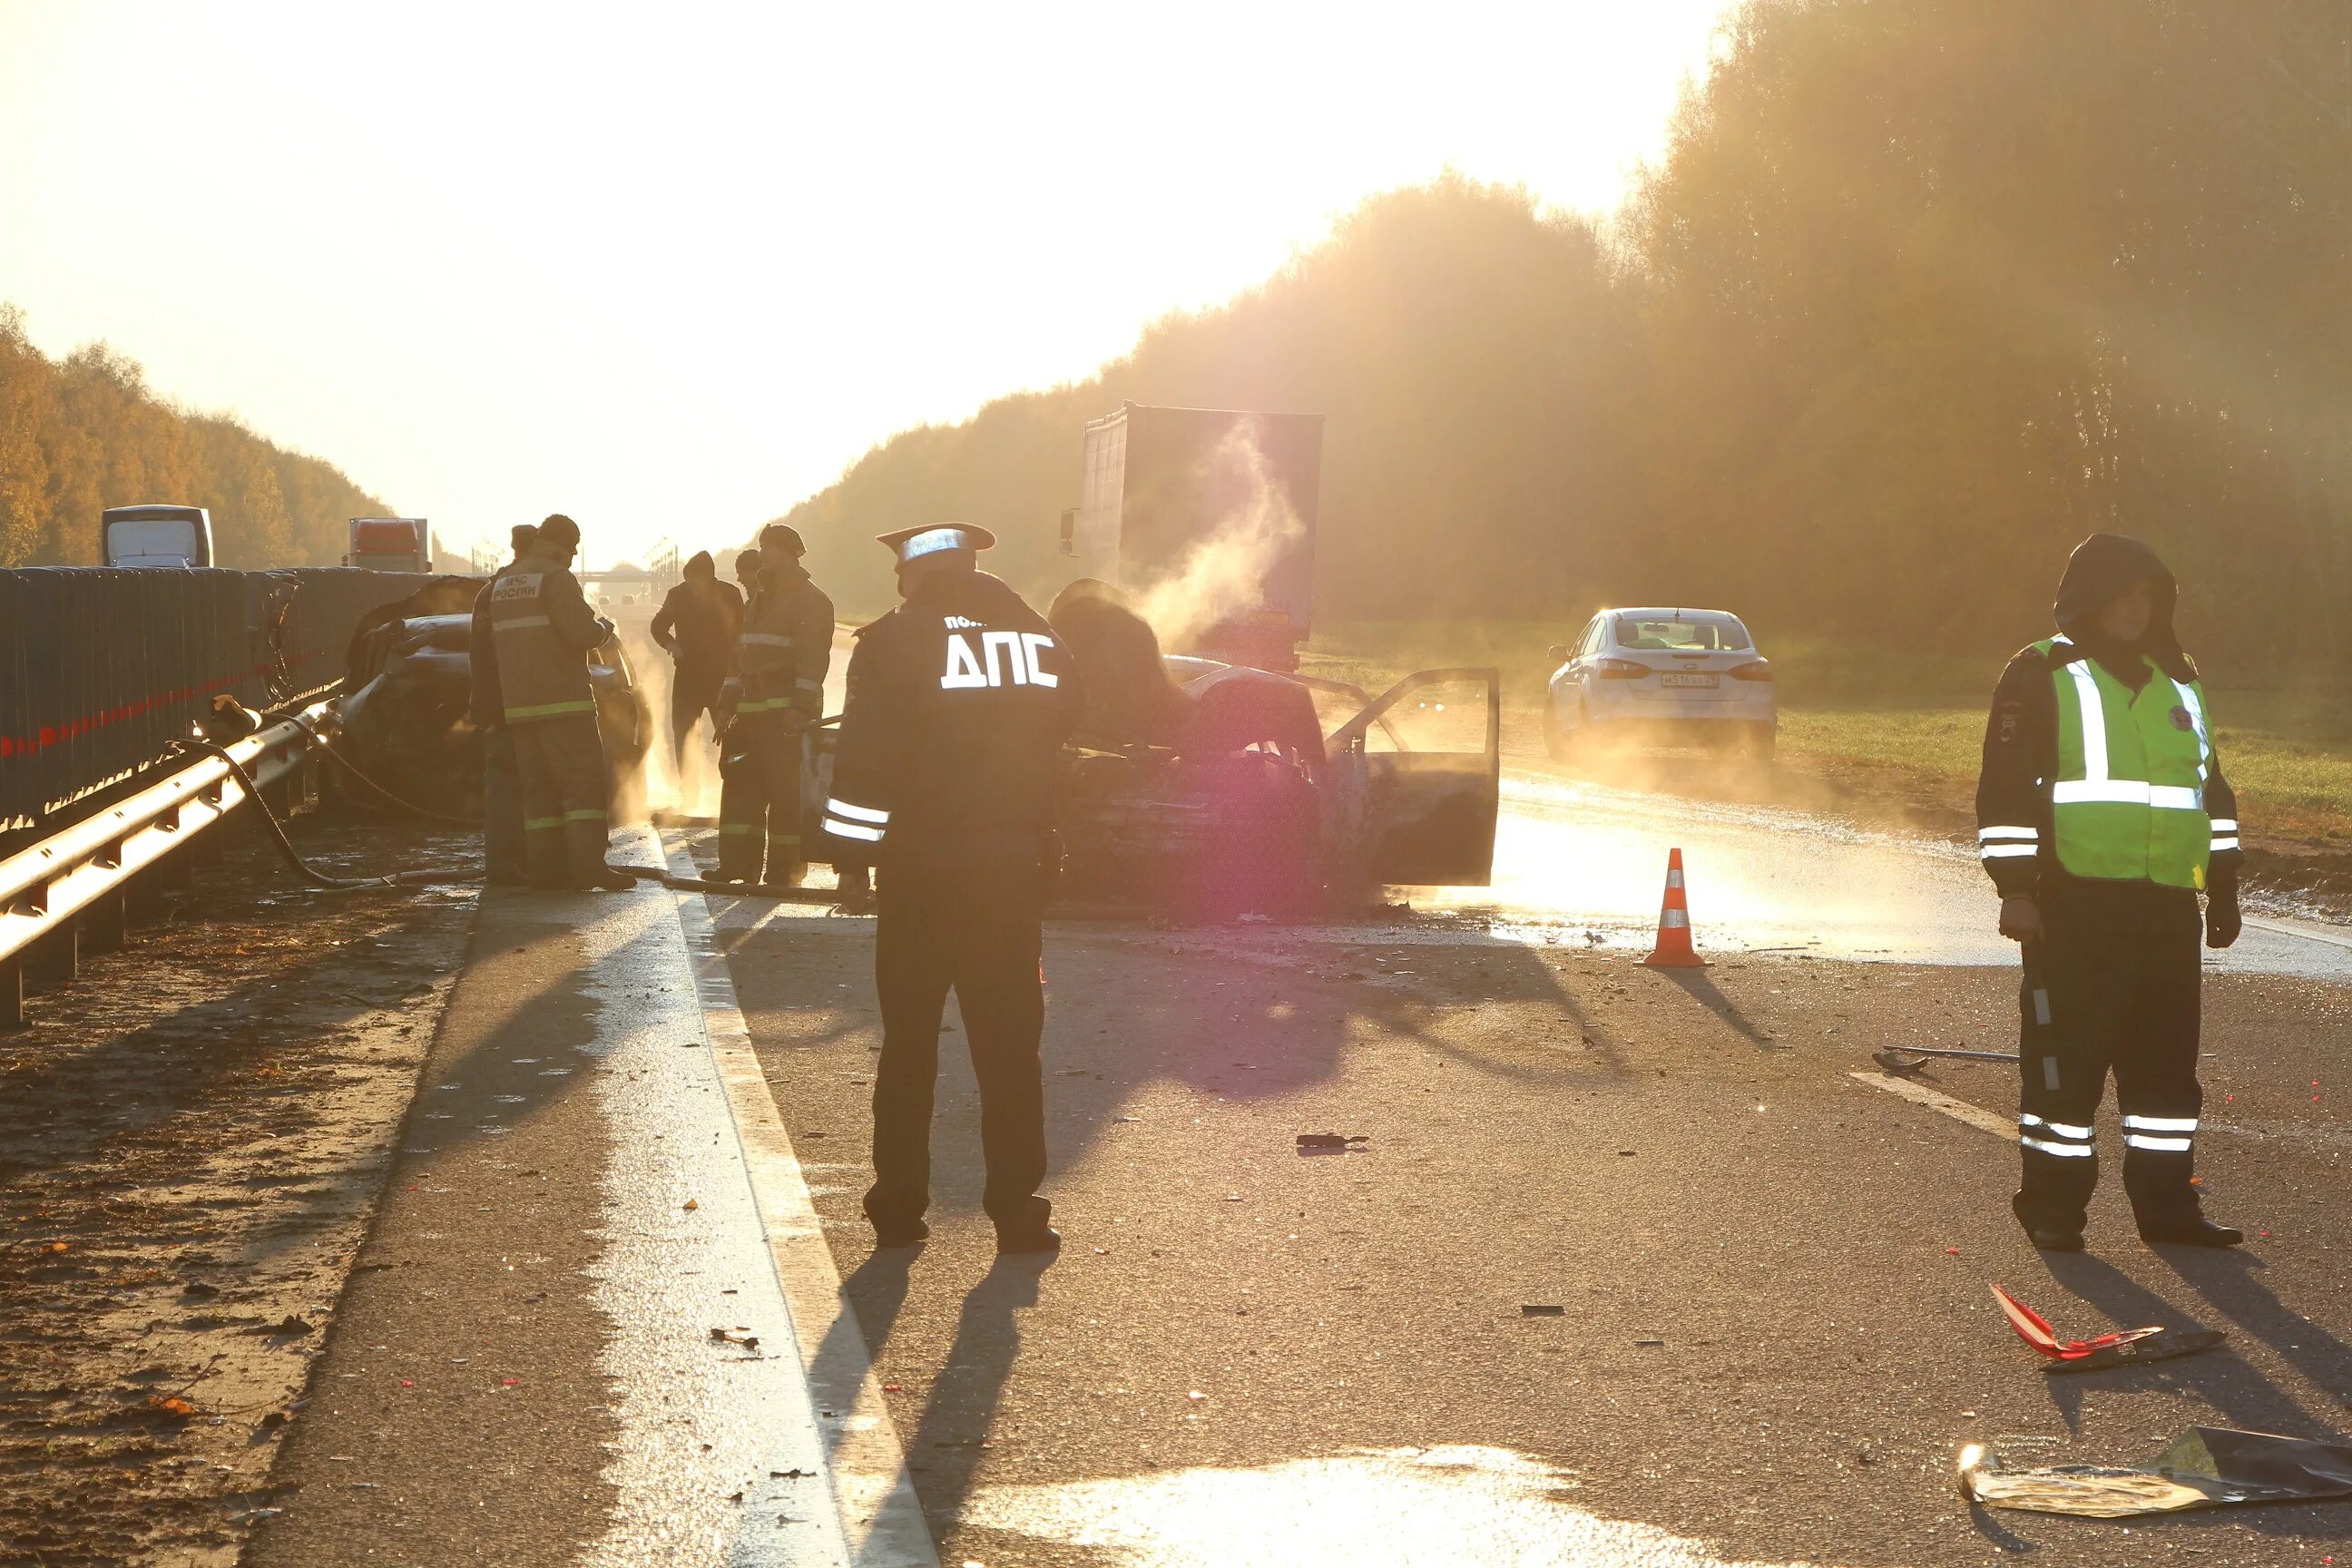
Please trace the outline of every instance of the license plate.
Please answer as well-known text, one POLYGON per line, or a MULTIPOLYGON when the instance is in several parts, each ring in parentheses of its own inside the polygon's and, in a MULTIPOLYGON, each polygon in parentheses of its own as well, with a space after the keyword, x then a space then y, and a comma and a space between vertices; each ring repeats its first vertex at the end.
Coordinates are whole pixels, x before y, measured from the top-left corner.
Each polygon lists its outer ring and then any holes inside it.
POLYGON ((1688 689, 1714 689, 1718 686, 1719 676, 1710 673, 1667 673, 1661 676, 1661 685, 1667 688, 1688 689))

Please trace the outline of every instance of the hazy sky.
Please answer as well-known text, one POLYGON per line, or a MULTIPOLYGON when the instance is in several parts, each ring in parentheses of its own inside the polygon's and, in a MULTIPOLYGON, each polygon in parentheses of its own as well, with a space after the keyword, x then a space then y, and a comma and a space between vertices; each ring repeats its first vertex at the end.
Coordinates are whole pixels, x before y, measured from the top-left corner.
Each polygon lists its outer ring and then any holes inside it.
POLYGON ((1560 0, 1518 6, 1070 5, 450 5, 0 0, 0 289, 51 353, 102 337, 143 363, 158 391, 200 407, 231 409, 277 441, 327 457, 397 508, 432 517, 445 541, 501 538, 509 523, 568 510, 601 559, 667 534, 693 544, 735 542, 905 425, 961 418, 995 394, 1082 377, 1170 308, 1212 303, 1266 274, 1366 195, 1454 167, 1580 209, 1612 206, 1633 163, 1654 153, 1684 79, 1702 72, 1721 0, 1560 0))

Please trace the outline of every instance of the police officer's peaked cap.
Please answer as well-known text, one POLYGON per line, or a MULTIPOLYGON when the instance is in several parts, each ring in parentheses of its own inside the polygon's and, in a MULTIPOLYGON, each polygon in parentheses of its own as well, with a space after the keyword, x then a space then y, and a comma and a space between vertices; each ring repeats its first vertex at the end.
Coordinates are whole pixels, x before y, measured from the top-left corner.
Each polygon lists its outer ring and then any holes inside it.
POLYGON ((799 557, 806 554, 805 546, 801 535, 790 524, 770 523, 761 530, 758 542, 763 555, 770 553, 799 557))
POLYGON ((578 525, 565 514, 550 514, 539 526, 539 535, 541 540, 553 543, 577 545, 582 538, 578 525))
POLYGON ((902 567, 928 557, 955 551, 979 552, 992 548, 996 542, 994 534, 985 528, 962 522, 949 522, 909 528, 877 536, 877 542, 892 549, 902 567))

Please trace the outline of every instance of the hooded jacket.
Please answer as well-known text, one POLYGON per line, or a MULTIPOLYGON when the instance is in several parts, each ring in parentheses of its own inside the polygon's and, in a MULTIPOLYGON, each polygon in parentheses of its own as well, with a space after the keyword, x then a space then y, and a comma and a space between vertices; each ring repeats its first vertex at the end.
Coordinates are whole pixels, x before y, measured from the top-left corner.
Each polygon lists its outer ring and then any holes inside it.
MULTIPOLYGON (((2195 913, 2194 892, 2139 882, 2095 882, 2070 876, 2056 860, 2050 783, 2058 766, 2058 707, 2053 675, 2074 659, 2092 659, 2134 691, 2145 685, 2150 662, 2173 680, 2195 681, 2198 670, 2180 646, 2174 620, 2179 593, 2177 581, 2150 547, 2134 537, 2102 533, 2086 538, 2071 555, 2052 609, 2065 641, 2047 654, 2031 646, 2012 657, 1996 689, 1985 735, 1976 806, 1980 832, 1993 834, 2011 825, 2038 829, 2039 857, 1988 858, 1983 862, 2003 898, 2039 897, 2080 907, 2095 907, 2103 919, 2158 924, 2195 913), (2151 618, 2141 637, 2126 645, 2102 635, 2092 623, 2097 613, 2142 580, 2155 584, 2151 618)), ((2235 822, 2239 806, 2217 754, 2203 796, 2208 815, 2218 821, 2235 822)), ((2242 849, 2215 851, 2207 870, 2209 889, 2233 893, 2243 859, 2242 849)))
POLYGON ((732 658, 744 612, 744 597, 733 584, 719 582, 711 555, 699 551, 685 563, 683 582, 668 591, 653 621, 650 633, 656 644, 670 652, 681 670, 715 679, 723 674, 732 658))
POLYGON ((2178 582, 2149 546, 2136 537, 2104 533, 2087 537, 2071 555, 2052 609, 2058 629, 2135 690, 2145 678, 2144 656, 2174 680, 2195 680, 2195 668, 2181 648, 2173 621, 2179 595, 2178 582), (2154 586, 2151 619, 2144 634, 2134 645, 2118 645, 2097 631, 2092 621, 2102 609, 2141 581, 2151 581, 2154 586))

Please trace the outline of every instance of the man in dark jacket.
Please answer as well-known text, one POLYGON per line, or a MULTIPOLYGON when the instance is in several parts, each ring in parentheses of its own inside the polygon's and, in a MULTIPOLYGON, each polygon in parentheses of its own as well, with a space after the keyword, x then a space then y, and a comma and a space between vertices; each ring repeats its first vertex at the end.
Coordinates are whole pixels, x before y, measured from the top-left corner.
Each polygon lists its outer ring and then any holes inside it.
POLYGON ((903 604, 857 634, 824 824, 826 834, 872 856, 877 879, 876 972, 884 1036, 874 1090, 876 1179, 864 1202, 881 1247, 909 1246, 928 1236, 929 1133, 942 1008, 950 989, 957 994, 981 1094, 986 1181, 982 1199, 1003 1253, 1048 1252, 1059 1246, 1049 1202, 1035 1192, 1047 1169, 1039 1050, 1044 1016, 1040 926, 1053 861, 1054 784, 1060 749, 1081 708, 1074 666, 1047 623, 1003 582, 976 569, 976 552, 994 543, 986 529, 946 523, 882 536, 897 555, 903 604))
POLYGON ((669 710, 674 764, 682 780, 686 741, 705 712, 712 713, 715 726, 719 692, 733 654, 744 611, 743 595, 733 584, 719 581, 712 555, 700 551, 685 563, 682 582, 667 593, 651 625, 652 638, 674 658, 669 710))
POLYGON ((2095 1116, 2111 1070, 2124 1125, 2124 1183, 2144 1240, 2210 1247, 2237 1245, 2242 1233, 2205 1219, 2191 1176, 2202 1090, 2196 1077, 2200 1029, 2200 902, 2206 945, 2226 949, 2241 932, 2236 888, 2242 861, 2235 795, 2220 768, 2210 702, 2173 627, 2178 584, 2145 543, 2105 533, 2086 539, 2071 556, 2053 610, 2060 634, 2019 652, 2000 679, 1988 725, 1978 797, 1981 858, 2002 897, 2000 931, 2022 944, 2021 1185, 2012 1207, 2039 1248, 2078 1251, 2097 1170, 2095 1116))
MULTIPOLYGON (((522 795, 512 737, 505 726, 495 643, 488 609, 491 584, 485 583, 473 605, 469 643, 469 721, 483 734, 485 879, 492 886, 519 887, 527 882, 522 795)), ((499 573, 509 572, 536 545, 537 526, 523 523, 510 530, 512 558, 499 573)))

